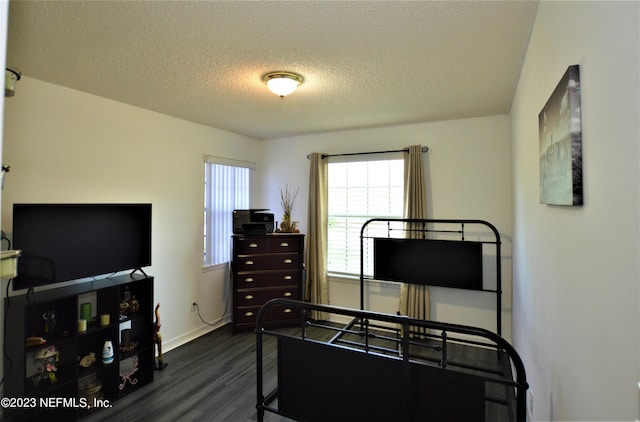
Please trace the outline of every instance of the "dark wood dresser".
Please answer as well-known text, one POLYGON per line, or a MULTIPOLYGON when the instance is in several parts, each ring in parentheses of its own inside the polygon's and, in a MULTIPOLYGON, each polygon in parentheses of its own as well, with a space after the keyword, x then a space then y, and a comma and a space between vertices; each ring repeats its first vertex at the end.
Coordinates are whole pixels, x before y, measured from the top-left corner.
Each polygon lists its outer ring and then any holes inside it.
MULTIPOLYGON (((233 235, 232 277, 233 303, 233 318, 232 325, 234 333, 242 330, 255 328, 255 323, 258 312, 264 303, 273 298, 284 298, 301 300, 303 296, 304 235, 291 233, 276 233, 261 235, 233 235)), ((264 317, 265 325, 278 325, 298 321, 300 317, 299 313, 285 307, 272 307, 264 317)))

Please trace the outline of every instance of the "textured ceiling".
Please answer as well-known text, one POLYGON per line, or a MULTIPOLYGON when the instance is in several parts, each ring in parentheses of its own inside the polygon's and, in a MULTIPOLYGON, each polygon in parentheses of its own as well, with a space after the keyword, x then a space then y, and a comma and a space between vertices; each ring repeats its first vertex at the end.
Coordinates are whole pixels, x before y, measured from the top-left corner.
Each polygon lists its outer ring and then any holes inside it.
POLYGON ((311 133, 503 114, 509 110, 537 9, 536 1, 140 1, 10 1, 7 63, 27 76, 195 122, 261 139, 266 139, 311 133), (305 81, 293 95, 282 99, 269 92, 261 79, 265 72, 285 69, 303 75, 305 81))

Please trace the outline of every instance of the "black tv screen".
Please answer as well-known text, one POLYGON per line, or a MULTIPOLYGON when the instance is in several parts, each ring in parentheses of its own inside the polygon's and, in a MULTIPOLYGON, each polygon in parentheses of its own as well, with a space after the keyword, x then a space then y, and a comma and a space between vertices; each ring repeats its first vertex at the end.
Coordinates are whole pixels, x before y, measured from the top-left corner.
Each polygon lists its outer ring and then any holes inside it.
POLYGON ((13 282, 13 289, 16 290, 133 269, 139 269, 151 265, 151 204, 13 204, 13 248, 22 252, 18 262, 18 272, 13 282))
POLYGON ((374 240, 374 279, 396 281, 427 285, 479 290, 483 290, 482 242, 415 239, 378 238, 374 240))

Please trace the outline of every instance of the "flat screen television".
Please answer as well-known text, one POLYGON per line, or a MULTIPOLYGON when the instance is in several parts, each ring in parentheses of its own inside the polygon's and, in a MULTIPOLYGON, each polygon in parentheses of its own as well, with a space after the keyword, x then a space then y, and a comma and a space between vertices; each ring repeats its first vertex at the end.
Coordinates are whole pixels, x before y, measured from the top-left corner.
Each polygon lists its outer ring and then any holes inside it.
POLYGON ((128 270, 140 269, 151 265, 151 204, 13 204, 13 248, 22 252, 18 260, 17 275, 13 281, 13 289, 17 290, 128 270))
POLYGON ((375 238, 374 243, 374 278, 376 279, 455 288, 479 290, 483 290, 482 242, 415 239, 383 238, 375 238))

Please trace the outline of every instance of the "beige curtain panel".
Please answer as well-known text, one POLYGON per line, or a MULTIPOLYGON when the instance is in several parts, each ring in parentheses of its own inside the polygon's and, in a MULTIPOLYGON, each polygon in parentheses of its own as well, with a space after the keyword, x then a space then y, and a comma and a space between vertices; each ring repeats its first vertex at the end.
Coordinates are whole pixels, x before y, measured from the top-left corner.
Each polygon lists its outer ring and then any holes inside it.
MULTIPOLYGON (((327 272, 327 248, 328 240, 327 236, 328 218, 328 160, 323 160, 321 153, 312 153, 309 155, 310 165, 309 200, 309 206, 306 261, 306 278, 305 300, 315 304, 329 304, 329 298, 327 272)), ((324 320, 329 318, 328 314, 312 310, 310 317, 315 320, 324 320)))
MULTIPOLYGON (((405 184, 404 199, 404 218, 419 219, 423 219, 427 218, 426 206, 426 193, 423 156, 420 145, 408 146, 408 154, 405 154, 404 163, 404 180, 405 184)), ((401 287, 400 300, 400 314, 418 319, 426 320, 430 320, 429 292, 428 287, 423 285, 409 284, 402 283, 401 287)), ((414 237, 426 237, 426 233, 420 232, 408 231, 409 236, 414 237)), ((409 230, 413 227, 407 227, 409 230)))

